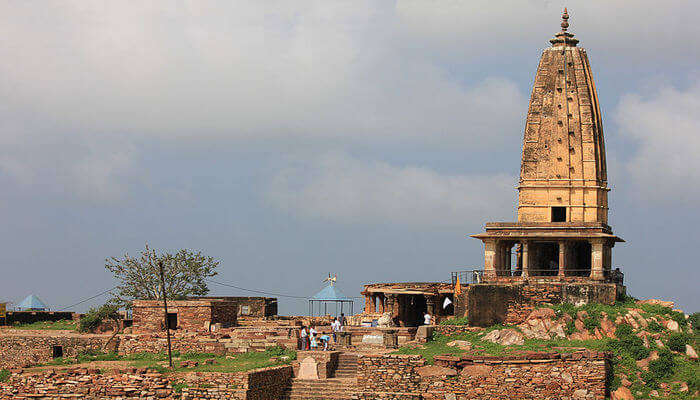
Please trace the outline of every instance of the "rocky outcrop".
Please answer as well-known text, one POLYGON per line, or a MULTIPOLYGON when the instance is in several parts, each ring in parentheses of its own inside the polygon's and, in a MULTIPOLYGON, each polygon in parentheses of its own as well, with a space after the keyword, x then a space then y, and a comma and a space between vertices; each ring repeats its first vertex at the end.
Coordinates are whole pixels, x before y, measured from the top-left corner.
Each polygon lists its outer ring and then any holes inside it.
POLYGON ((614 400, 634 400, 634 397, 629 389, 623 386, 622 386, 612 393, 611 399, 614 400))
POLYGON ((495 330, 490 332, 483 337, 483 341, 484 340, 503 345, 504 346, 516 345, 520 345, 524 344, 524 338, 522 334, 514 329, 503 329, 501 330, 495 330))

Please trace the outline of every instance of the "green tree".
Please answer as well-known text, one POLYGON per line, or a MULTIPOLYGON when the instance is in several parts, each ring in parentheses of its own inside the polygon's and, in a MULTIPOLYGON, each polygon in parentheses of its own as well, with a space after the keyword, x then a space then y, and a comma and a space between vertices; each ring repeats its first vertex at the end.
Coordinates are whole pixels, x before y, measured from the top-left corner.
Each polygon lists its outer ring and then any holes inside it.
POLYGON ((106 260, 105 268, 111 272, 120 283, 117 287, 114 301, 121 306, 130 307, 131 301, 135 299, 162 299, 162 294, 159 267, 159 263, 163 262, 165 281, 165 291, 168 299, 181 299, 193 296, 201 296, 210 292, 205 280, 218 274, 216 270, 220 262, 210 257, 185 249, 180 250, 176 253, 166 253, 158 254, 146 244, 145 248, 137 259, 125 254, 122 258, 112 257, 106 260))

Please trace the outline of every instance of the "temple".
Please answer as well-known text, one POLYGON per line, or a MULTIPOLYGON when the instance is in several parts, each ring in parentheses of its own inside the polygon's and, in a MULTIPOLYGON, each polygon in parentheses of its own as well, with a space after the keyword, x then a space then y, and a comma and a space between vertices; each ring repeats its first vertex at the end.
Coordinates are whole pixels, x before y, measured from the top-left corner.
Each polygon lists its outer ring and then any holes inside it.
POLYGON ((523 142, 519 185, 518 222, 491 222, 486 224, 484 233, 471 236, 483 240, 485 249, 483 282, 535 278, 574 281, 609 281, 620 278, 612 270, 612 247, 623 240, 614 235, 608 223, 608 192, 606 160, 601 111, 589 61, 585 50, 577 46, 579 41, 569 32, 568 13, 565 8, 562 18, 561 29, 550 41, 553 46, 542 51, 530 99, 523 142))

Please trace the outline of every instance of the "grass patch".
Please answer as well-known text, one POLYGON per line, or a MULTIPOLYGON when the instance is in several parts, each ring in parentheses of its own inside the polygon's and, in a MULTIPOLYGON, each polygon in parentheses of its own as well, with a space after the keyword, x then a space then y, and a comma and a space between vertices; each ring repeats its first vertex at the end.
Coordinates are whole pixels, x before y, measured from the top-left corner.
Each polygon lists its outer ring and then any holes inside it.
POLYGON ((9 380, 10 375, 11 375, 9 370, 5 369, 0 369, 0 382, 4 382, 8 380, 9 380))
MULTIPOLYGON (((591 303, 580 306, 576 306, 570 303, 547 305, 546 307, 553 309, 558 317, 560 317, 564 314, 568 314, 571 318, 576 319, 576 314, 580 311, 584 311, 588 314, 588 318, 594 318, 589 323, 591 327, 597 320, 597 325, 592 328, 600 327, 599 323, 602 318, 603 313, 607 314, 609 319, 614 320, 619 316, 625 315, 628 311, 629 308, 638 308, 633 297, 628 297, 621 301, 617 301, 614 305, 610 305, 598 303, 591 303)), ((670 312, 670 309, 666 309, 666 312, 670 312)))
POLYGON ((70 320, 60 320, 56 321, 40 321, 32 323, 26 324, 14 324, 11 326, 15 329, 26 330, 76 330, 77 325, 74 321, 70 320))
POLYGON ((467 352, 456 347, 447 346, 448 342, 455 340, 464 340, 470 342, 473 350, 490 355, 507 355, 525 351, 556 352, 571 352, 581 348, 587 348, 601 351, 606 349, 608 339, 596 340, 575 341, 564 339, 541 340, 535 339, 526 339, 523 345, 504 346, 480 339, 484 334, 496 329, 512 328, 514 327, 494 326, 480 332, 469 332, 448 336, 437 334, 433 335, 433 340, 419 347, 402 347, 392 354, 406 354, 421 355, 431 365, 434 361, 434 355, 458 355, 467 352))
POLYGON ((190 387, 187 383, 183 382, 175 382, 177 383, 173 383, 172 388, 173 386, 173 391, 176 393, 182 393, 182 392, 184 388, 188 388, 190 387))
POLYGON ((452 325, 465 326, 469 324, 468 319, 468 317, 464 316, 466 317, 452 318, 448 319, 440 322, 439 325, 452 325))

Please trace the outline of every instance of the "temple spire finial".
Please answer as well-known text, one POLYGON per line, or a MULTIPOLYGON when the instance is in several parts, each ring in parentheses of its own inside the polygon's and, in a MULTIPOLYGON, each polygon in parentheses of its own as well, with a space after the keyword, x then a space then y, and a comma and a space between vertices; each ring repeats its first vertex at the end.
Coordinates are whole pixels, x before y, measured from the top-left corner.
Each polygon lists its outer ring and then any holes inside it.
POLYGON ((563 32, 566 32, 569 26, 568 19, 569 19, 569 15, 566 7, 565 7, 563 12, 562 17, 561 27, 563 32))
POLYGON ((567 8, 565 8, 562 14, 561 31, 554 35, 556 36, 550 40, 553 46, 557 47, 561 46, 568 47, 575 47, 579 41, 575 39, 573 34, 567 32, 569 27, 569 16, 567 8))

